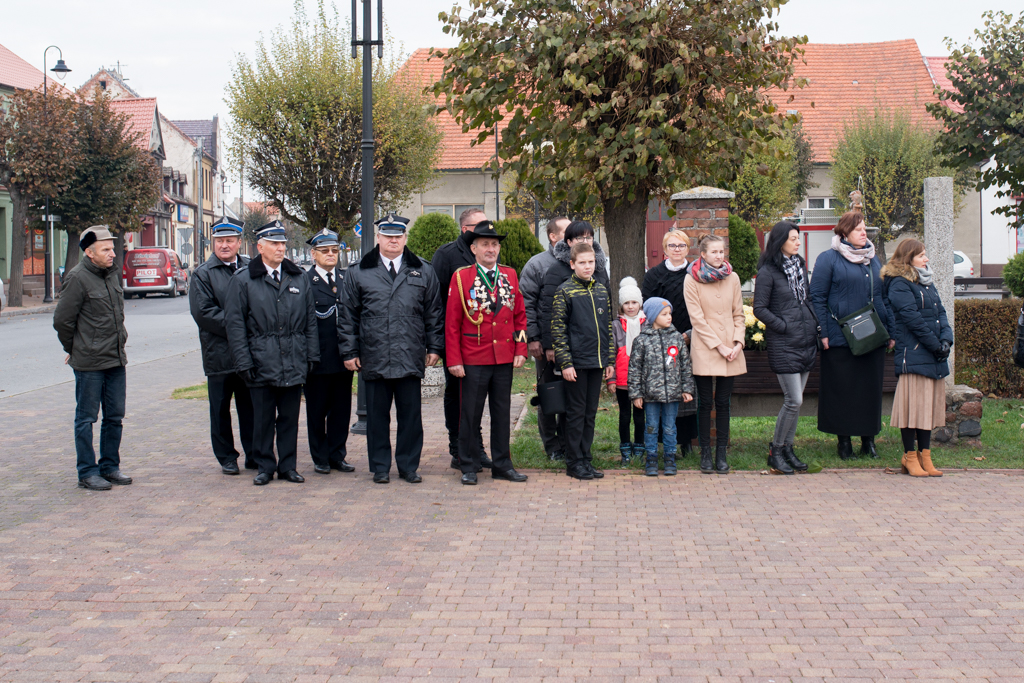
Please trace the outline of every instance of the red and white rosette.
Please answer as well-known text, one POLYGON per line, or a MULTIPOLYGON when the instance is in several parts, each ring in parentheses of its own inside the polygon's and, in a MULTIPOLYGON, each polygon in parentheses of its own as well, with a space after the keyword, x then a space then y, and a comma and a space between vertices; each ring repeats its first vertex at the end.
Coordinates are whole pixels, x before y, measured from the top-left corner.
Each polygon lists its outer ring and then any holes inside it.
POLYGON ((668 362, 671 363, 675 362, 679 352, 679 349, 674 345, 667 349, 668 362))

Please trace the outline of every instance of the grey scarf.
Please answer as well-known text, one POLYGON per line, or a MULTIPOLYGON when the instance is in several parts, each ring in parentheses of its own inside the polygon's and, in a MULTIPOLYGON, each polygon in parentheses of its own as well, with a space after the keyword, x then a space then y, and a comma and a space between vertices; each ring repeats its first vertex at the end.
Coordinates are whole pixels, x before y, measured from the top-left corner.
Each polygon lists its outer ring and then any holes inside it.
POLYGON ((930 267, 927 265, 923 268, 915 268, 918 272, 919 278, 920 283, 926 286, 932 285, 933 279, 933 272, 930 267))
POLYGON ((804 280, 803 270, 798 257, 783 257, 782 261, 783 269, 788 281, 791 290, 798 303, 803 303, 806 298, 806 288, 804 280))

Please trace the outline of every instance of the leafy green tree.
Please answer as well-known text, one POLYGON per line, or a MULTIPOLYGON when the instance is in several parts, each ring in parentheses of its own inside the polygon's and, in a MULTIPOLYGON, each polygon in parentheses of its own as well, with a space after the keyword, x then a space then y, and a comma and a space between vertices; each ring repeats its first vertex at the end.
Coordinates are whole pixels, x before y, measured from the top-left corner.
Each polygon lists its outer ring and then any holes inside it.
MULTIPOLYGON (((343 235, 354 226, 361 206, 362 150, 362 94, 360 61, 350 58, 349 32, 341 28, 336 9, 329 13, 323 0, 319 0, 316 20, 306 18, 303 0, 296 0, 292 28, 275 30, 268 41, 259 40, 254 58, 240 56, 226 92, 233 123, 229 130, 231 156, 238 165, 244 159, 246 182, 281 211, 281 215, 312 233, 327 227, 343 235)), ((404 204, 414 193, 426 190, 434 180, 442 137, 431 117, 432 105, 424 95, 400 74, 398 52, 391 52, 383 62, 374 61, 373 108, 375 149, 374 166, 375 202, 384 210, 404 204)))
POLYGON ((11 257, 9 276, 9 306, 23 305, 23 258, 26 251, 25 232, 29 209, 35 201, 48 197, 53 198, 68 187, 81 160, 81 152, 77 141, 76 100, 64 94, 51 94, 45 101, 41 91, 20 90, 10 98, 6 116, 0 109, 0 184, 8 190, 12 204, 11 257))
POLYGON ((690 185, 729 183, 744 158, 781 132, 785 117, 764 94, 770 87, 784 91, 795 84, 793 65, 806 38, 780 38, 772 15, 786 0, 764 2, 713 0, 697 3, 680 0, 472 0, 470 13, 462 14, 459 8, 439 14, 446 32, 459 36, 459 47, 433 54, 444 59, 444 71, 433 89, 465 131, 478 130, 476 144, 487 142, 499 121, 508 123, 498 145, 502 170, 515 172, 524 188, 550 206, 565 202, 578 211, 602 208, 615 283, 627 275, 643 279, 646 214, 649 199, 690 185))
POLYGON ((505 235, 506 239, 501 243, 500 262, 515 269, 517 274, 521 273, 522 269, 531 257, 541 252, 543 248, 527 222, 518 218, 498 220, 494 224, 495 231, 500 234, 505 235))
POLYGON ((957 190, 956 208, 962 206, 962 195, 969 182, 969 172, 956 173, 947 160, 935 151, 937 132, 913 123, 906 109, 887 110, 879 108, 871 112, 861 111, 853 121, 847 123, 833 153, 833 164, 830 172, 833 182, 833 193, 842 207, 846 205, 850 191, 861 189, 864 195, 864 213, 868 225, 879 227, 878 246, 884 256, 885 244, 908 232, 920 233, 923 228, 923 182, 926 177, 953 176, 957 190))
POLYGON ((255 235, 258 230, 272 220, 265 204, 254 202, 249 206, 243 207, 242 219, 243 235, 243 241, 255 245, 256 241, 255 235))
POLYGON ((784 216, 791 215, 795 207, 803 201, 809 188, 816 185, 809 180, 813 169, 810 144, 801 127, 795 126, 787 131, 785 136, 770 141, 764 151, 746 159, 730 189, 737 194, 732 203, 733 210, 760 231, 766 231, 784 216))
POLYGON ((419 216, 409 231, 407 246, 411 251, 427 261, 431 260, 437 248, 458 238, 460 233, 459 226, 453 217, 441 213, 430 213, 419 216))
MULTIPOLYGON (((77 129, 76 140, 82 157, 65 190, 50 200, 51 211, 62 217, 61 228, 67 231, 69 247, 65 262, 65 273, 79 262, 80 250, 76 247, 80 233, 92 225, 107 224, 116 235, 138 230, 142 219, 154 206, 160 197, 161 169, 151 155, 136 145, 136 135, 131 134, 129 116, 113 111, 108 96, 99 91, 95 93, 82 93, 74 112, 77 129)), ((118 240, 118 256, 123 255, 123 241, 118 240)))
POLYGON ((1007 265, 1004 267, 1002 275, 1004 281, 1011 294, 1016 297, 1024 297, 1024 253, 1018 253, 1008 261, 1007 265))
POLYGON ((983 14, 985 30, 975 30, 977 46, 966 44, 956 49, 949 40, 946 46, 952 51, 945 67, 953 88, 951 92, 937 89, 941 103, 928 105, 928 111, 945 125, 938 138, 938 149, 958 168, 968 168, 992 162, 984 166, 976 180, 977 189, 997 188, 996 197, 1012 200, 992 210, 1011 219, 1013 228, 1024 228, 1024 214, 1012 199, 1024 195, 1024 11, 1015 20, 1012 14, 988 11, 983 14), (946 105, 960 105, 961 113, 946 105))
POLYGON ((729 262, 740 279, 744 283, 754 278, 757 273, 757 264, 761 251, 755 230, 751 224, 738 215, 730 214, 729 219, 729 262))

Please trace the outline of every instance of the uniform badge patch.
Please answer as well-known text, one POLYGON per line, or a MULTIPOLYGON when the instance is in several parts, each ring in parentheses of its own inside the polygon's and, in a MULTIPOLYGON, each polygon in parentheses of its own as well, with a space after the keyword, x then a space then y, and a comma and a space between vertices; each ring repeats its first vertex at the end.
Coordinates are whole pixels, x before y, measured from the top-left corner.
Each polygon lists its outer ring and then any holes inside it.
POLYGON ((301 293, 299 289, 293 286, 289 286, 288 291, 296 294, 301 293))

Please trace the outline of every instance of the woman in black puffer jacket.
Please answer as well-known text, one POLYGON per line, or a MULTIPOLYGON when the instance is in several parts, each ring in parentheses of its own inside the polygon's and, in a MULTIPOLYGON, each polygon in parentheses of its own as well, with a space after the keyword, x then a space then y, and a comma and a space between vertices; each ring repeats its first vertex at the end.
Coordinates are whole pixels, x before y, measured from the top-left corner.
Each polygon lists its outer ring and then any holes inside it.
POLYGON ((771 370, 776 373, 784 395, 784 403, 778 416, 773 442, 769 445, 768 466, 773 470, 786 474, 807 470, 808 466, 796 457, 793 446, 799 413, 808 376, 817 356, 818 322, 809 300, 808 281, 805 261, 799 254, 801 243, 799 229, 793 223, 781 222, 775 225, 767 238, 765 248, 760 258, 754 298, 754 315, 766 325, 767 353, 771 370))

